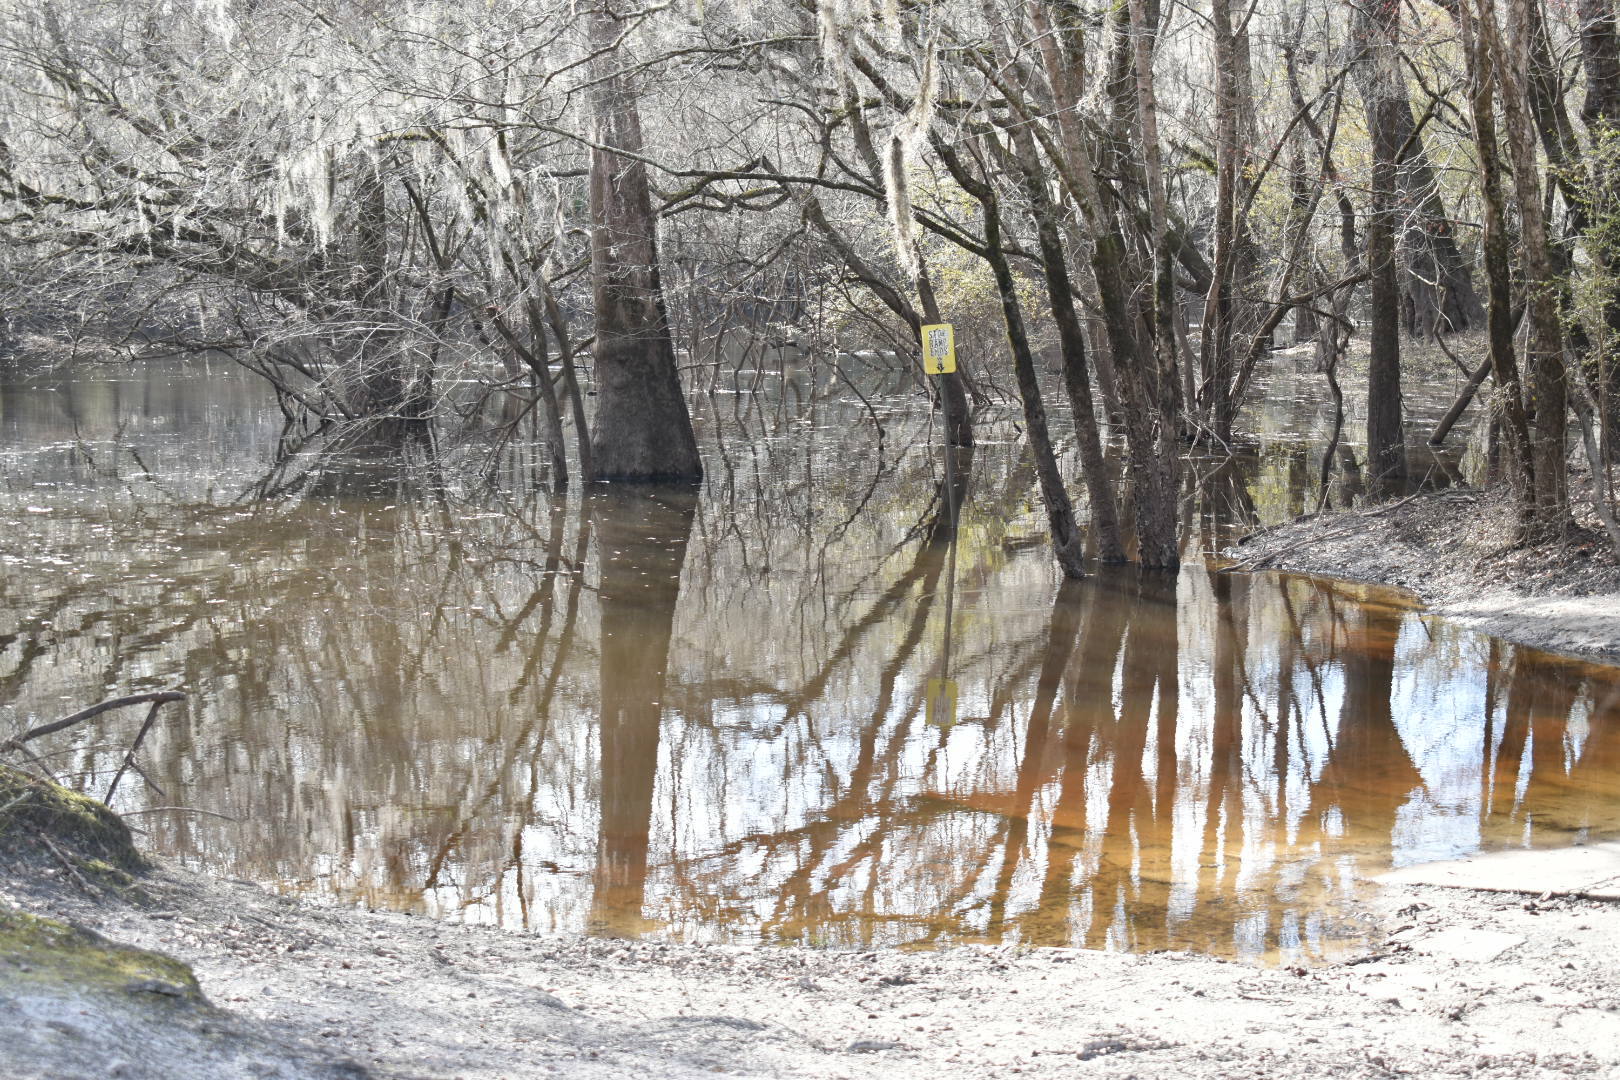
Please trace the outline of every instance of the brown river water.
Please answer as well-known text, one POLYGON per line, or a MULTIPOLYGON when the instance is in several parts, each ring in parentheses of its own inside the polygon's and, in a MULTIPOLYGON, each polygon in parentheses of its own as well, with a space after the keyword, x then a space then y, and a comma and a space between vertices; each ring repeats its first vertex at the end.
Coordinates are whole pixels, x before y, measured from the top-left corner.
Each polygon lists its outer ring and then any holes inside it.
MULTIPOLYGON (((983 443, 961 470, 955 552, 935 426, 916 393, 866 385, 869 409, 829 378, 761 379, 767 392, 698 397, 709 475, 701 493, 548 494, 537 473, 543 455, 526 439, 442 447, 455 472, 349 463, 324 474, 276 460, 282 417, 263 388, 225 362, 0 381, 0 737, 113 695, 180 686, 191 698, 162 717, 115 800, 150 847, 190 865, 304 895, 536 931, 853 946, 994 942, 1195 951, 1267 962, 1312 963, 1363 945, 1362 878, 1396 866, 1503 848, 1563 845, 1620 836, 1620 671, 1513 646, 1422 615, 1391 592, 1294 576, 1218 573, 1200 557, 1249 528, 1302 510, 1323 416, 1310 381, 1273 380, 1249 451, 1230 463, 1190 463, 1186 567, 1176 576, 1119 569, 1060 586, 1013 414, 982 426, 983 443)), ((142 715, 133 709, 42 745, 55 772, 91 792, 103 791, 142 715)))

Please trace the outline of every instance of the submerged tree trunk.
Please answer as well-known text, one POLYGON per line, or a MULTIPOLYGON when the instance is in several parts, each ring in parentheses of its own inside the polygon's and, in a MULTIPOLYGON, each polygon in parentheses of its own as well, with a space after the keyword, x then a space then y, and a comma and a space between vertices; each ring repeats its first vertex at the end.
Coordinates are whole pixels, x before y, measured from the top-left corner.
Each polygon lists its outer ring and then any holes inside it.
MULTIPOLYGON (((702 472, 694 431, 679 379, 659 274, 656 232, 646 168, 638 158, 643 144, 638 104, 628 75, 616 69, 601 73, 592 96, 597 140, 590 162, 591 260, 596 316, 595 356, 597 408, 591 435, 593 479, 675 483, 700 481, 702 472)), ((611 0, 604 0, 604 9, 591 17, 594 46, 609 51, 619 32, 611 0)))
MULTIPOLYGON (((944 414, 947 446, 970 448, 974 445, 973 421, 966 391, 963 368, 964 358, 958 356, 958 370, 938 377, 941 402, 944 414)), ((931 325, 948 321, 940 310, 923 255, 919 252, 916 286, 924 317, 931 325)), ((921 354, 921 323, 916 328, 918 349, 921 354)))
POLYGON ((1084 55, 1074 10, 1042 0, 1031 0, 1026 6, 1037 34, 1043 69, 1056 98, 1061 178, 1093 238, 1091 266, 1104 321, 1110 365, 1122 410, 1130 461, 1132 497, 1139 558, 1144 567, 1176 568, 1180 561, 1176 495, 1179 464, 1173 387, 1166 392, 1163 383, 1175 383, 1176 371, 1157 371, 1157 351, 1140 343, 1131 298, 1134 291, 1147 285, 1127 262, 1127 242, 1120 222, 1104 199, 1079 111, 1080 90, 1072 57, 1084 55))
POLYGON ((346 404, 352 418, 373 423, 368 438, 397 441, 406 412, 410 380, 398 335, 390 326, 388 275, 389 242, 386 179, 380 162, 364 159, 359 162, 352 200, 353 215, 350 223, 345 315, 350 324, 343 347, 351 356, 356 368, 347 384, 346 404))
MULTIPOLYGON (((1211 19, 1215 62, 1216 160, 1215 247, 1213 282, 1205 305, 1200 360, 1202 420, 1216 440, 1223 444, 1231 442, 1237 404, 1232 397, 1235 379, 1235 331, 1242 305, 1234 296, 1246 280, 1250 263, 1246 231, 1238 208, 1243 198, 1241 178, 1249 153, 1240 133, 1239 75, 1247 56, 1240 59, 1239 36, 1232 19, 1231 0, 1212 0, 1211 19)), ((1130 5, 1134 21, 1139 18, 1140 3, 1130 5)))

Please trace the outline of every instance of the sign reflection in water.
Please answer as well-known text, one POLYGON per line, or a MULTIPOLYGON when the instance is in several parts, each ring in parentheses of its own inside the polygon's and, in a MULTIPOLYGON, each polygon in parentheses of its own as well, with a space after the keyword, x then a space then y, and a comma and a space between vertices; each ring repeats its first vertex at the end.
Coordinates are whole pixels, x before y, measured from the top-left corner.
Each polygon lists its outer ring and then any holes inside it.
MULTIPOLYGON (((804 378, 790 401, 718 396, 701 418, 711 480, 693 499, 631 492, 549 499, 525 469, 544 455, 517 446, 490 487, 307 485, 299 498, 237 500, 270 465, 279 425, 274 405, 241 379, 148 369, 66 384, 0 386, 1 513, 8 527, 0 634, 0 728, 25 726, 105 695, 184 684, 192 701, 149 740, 148 770, 170 798, 125 785, 125 807, 183 802, 238 821, 163 812, 142 818, 153 847, 200 865, 296 891, 533 929, 846 944, 995 940, 1310 959, 1356 941, 1356 875, 1476 850, 1620 835, 1620 682, 1614 671, 1510 647, 1404 610, 1374 591, 1283 577, 1117 571, 1060 587, 1051 566, 1029 467, 1011 430, 993 430, 964 470, 949 674, 957 687, 955 722, 929 724, 925 698, 942 637, 948 520, 926 413, 867 387, 890 431, 880 454, 867 411, 833 402, 839 387, 804 378)), ((1190 491, 1193 522, 1286 511, 1301 436, 1284 435, 1190 491)), ((55 746, 57 767, 95 790, 117 763, 117 726, 55 746)), ((1272 426, 1308 431, 1309 415, 1272 426)))

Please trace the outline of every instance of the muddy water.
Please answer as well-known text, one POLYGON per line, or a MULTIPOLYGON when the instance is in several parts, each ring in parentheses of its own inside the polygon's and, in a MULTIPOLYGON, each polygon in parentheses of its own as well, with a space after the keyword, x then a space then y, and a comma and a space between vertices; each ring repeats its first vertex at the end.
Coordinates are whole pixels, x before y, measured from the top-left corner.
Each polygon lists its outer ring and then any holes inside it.
MULTIPOLYGON (((1029 465, 1012 426, 992 424, 961 471, 955 529, 926 410, 876 384, 852 407, 838 384, 806 376, 763 397, 718 394, 701 402, 710 477, 700 494, 545 495, 526 441, 462 445, 453 475, 340 462, 324 476, 298 458, 273 471, 281 417, 255 384, 219 365, 211 371, 157 368, 0 385, 0 591, 0 735, 117 693, 182 685, 191 696, 142 750, 146 783, 125 783, 117 798, 153 847, 192 864, 295 892, 535 930, 837 945, 979 941, 1182 949, 1271 961, 1322 959, 1361 944, 1357 878, 1394 866, 1495 849, 1620 836, 1620 673, 1498 643, 1411 611, 1390 594, 1299 578, 1210 573, 1196 556, 1225 532, 1299 509, 1317 453, 1300 434, 1321 423, 1309 388, 1272 392, 1260 447, 1231 464, 1188 470, 1189 565, 1176 577, 1119 570, 1060 587, 1047 550, 1029 465)), ((132 714, 45 747, 60 776, 102 791, 140 717, 132 714)))

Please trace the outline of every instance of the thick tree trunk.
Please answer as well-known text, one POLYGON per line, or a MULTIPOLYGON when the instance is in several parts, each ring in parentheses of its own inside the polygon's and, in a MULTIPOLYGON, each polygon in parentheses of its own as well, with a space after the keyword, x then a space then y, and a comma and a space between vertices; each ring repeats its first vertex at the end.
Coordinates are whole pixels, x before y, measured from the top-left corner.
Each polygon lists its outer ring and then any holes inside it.
POLYGON ((1177 505, 1176 501, 1178 456, 1173 423, 1157 411, 1143 375, 1143 353, 1138 343, 1123 275, 1122 238, 1112 233, 1099 234, 1093 249, 1093 267, 1098 286, 1120 387, 1131 473, 1132 492, 1139 561, 1148 568, 1171 569, 1180 565, 1177 505))
POLYGON ((357 367, 348 398, 348 408, 355 419, 375 421, 374 437, 387 441, 397 439, 406 412, 410 380, 396 334, 389 332, 388 277, 389 246, 386 180, 380 163, 364 158, 358 162, 349 243, 350 274, 346 298, 349 308, 344 314, 352 322, 348 344, 357 367))
POLYGON ((1352 19, 1352 30, 1360 57, 1355 70, 1365 100, 1379 99, 1384 137, 1398 155, 1395 181, 1402 212, 1399 221, 1392 222, 1401 267, 1395 295, 1402 326, 1415 338, 1426 339, 1479 326, 1486 317, 1467 263, 1460 250, 1410 102, 1399 60, 1399 6, 1391 0, 1357 0, 1358 10, 1352 19), (1386 65, 1369 49, 1389 53, 1386 65))
POLYGON ((1421 137, 1412 134, 1416 127, 1409 104, 1404 99, 1390 115, 1396 125, 1393 143, 1409 147, 1396 174, 1401 206, 1408 207, 1398 244, 1402 264, 1401 301, 1404 326, 1411 337, 1426 340, 1445 333, 1459 332, 1479 326, 1485 317, 1468 265, 1460 250, 1432 168, 1423 149, 1421 137))
POLYGON ((1159 405, 1162 413, 1178 418, 1181 410, 1180 389, 1175 373, 1177 368, 1175 258, 1169 236, 1167 195, 1160 150, 1153 59, 1158 23, 1157 3, 1150 12, 1147 0, 1130 0, 1129 6, 1141 154, 1148 195, 1154 285, 1150 309, 1159 405))
POLYGON ((1204 340, 1199 352, 1200 402, 1204 422, 1219 442, 1231 442, 1231 428, 1237 408, 1231 394, 1234 373, 1233 322, 1237 312, 1232 299, 1243 242, 1238 225, 1238 176, 1248 151, 1238 137, 1238 53, 1231 15, 1231 0, 1214 0, 1210 8, 1210 28, 1215 39, 1215 276, 1204 304, 1204 340))
POLYGON ((1140 346, 1131 298, 1137 287, 1147 284, 1127 263, 1125 239, 1119 222, 1104 200, 1080 118, 1077 67, 1067 59, 1082 49, 1073 9, 1036 0, 1027 4, 1048 82, 1056 98, 1061 161, 1060 175, 1094 239, 1091 263, 1107 334, 1109 355, 1122 410, 1129 454, 1139 560, 1147 567, 1169 569, 1179 566, 1176 417, 1157 393, 1162 382, 1174 381, 1175 373, 1154 371, 1153 351, 1140 346))
MULTIPOLYGON (((595 360, 597 405, 591 436, 594 479, 687 484, 701 479, 702 471, 693 426, 679 380, 659 274, 655 221, 645 167, 637 158, 643 145, 637 98, 628 76, 616 69, 601 73, 592 97, 599 145, 592 150, 590 168, 591 256, 596 322, 595 360)), ((599 49, 610 49, 618 32, 610 0, 604 0, 604 10, 592 16, 593 44, 599 49)), ((610 51, 603 65, 617 63, 610 51)))
POLYGON ((1406 484, 1406 465, 1400 373, 1399 270, 1394 255, 1394 235, 1398 206, 1397 178, 1404 115, 1409 131, 1410 111, 1401 83, 1397 41, 1400 0, 1365 0, 1354 21, 1359 49, 1358 67, 1363 70, 1362 83, 1373 156, 1369 214, 1366 230, 1367 266, 1371 278, 1368 380, 1366 415, 1369 484, 1373 494, 1386 496, 1397 492, 1406 484))

